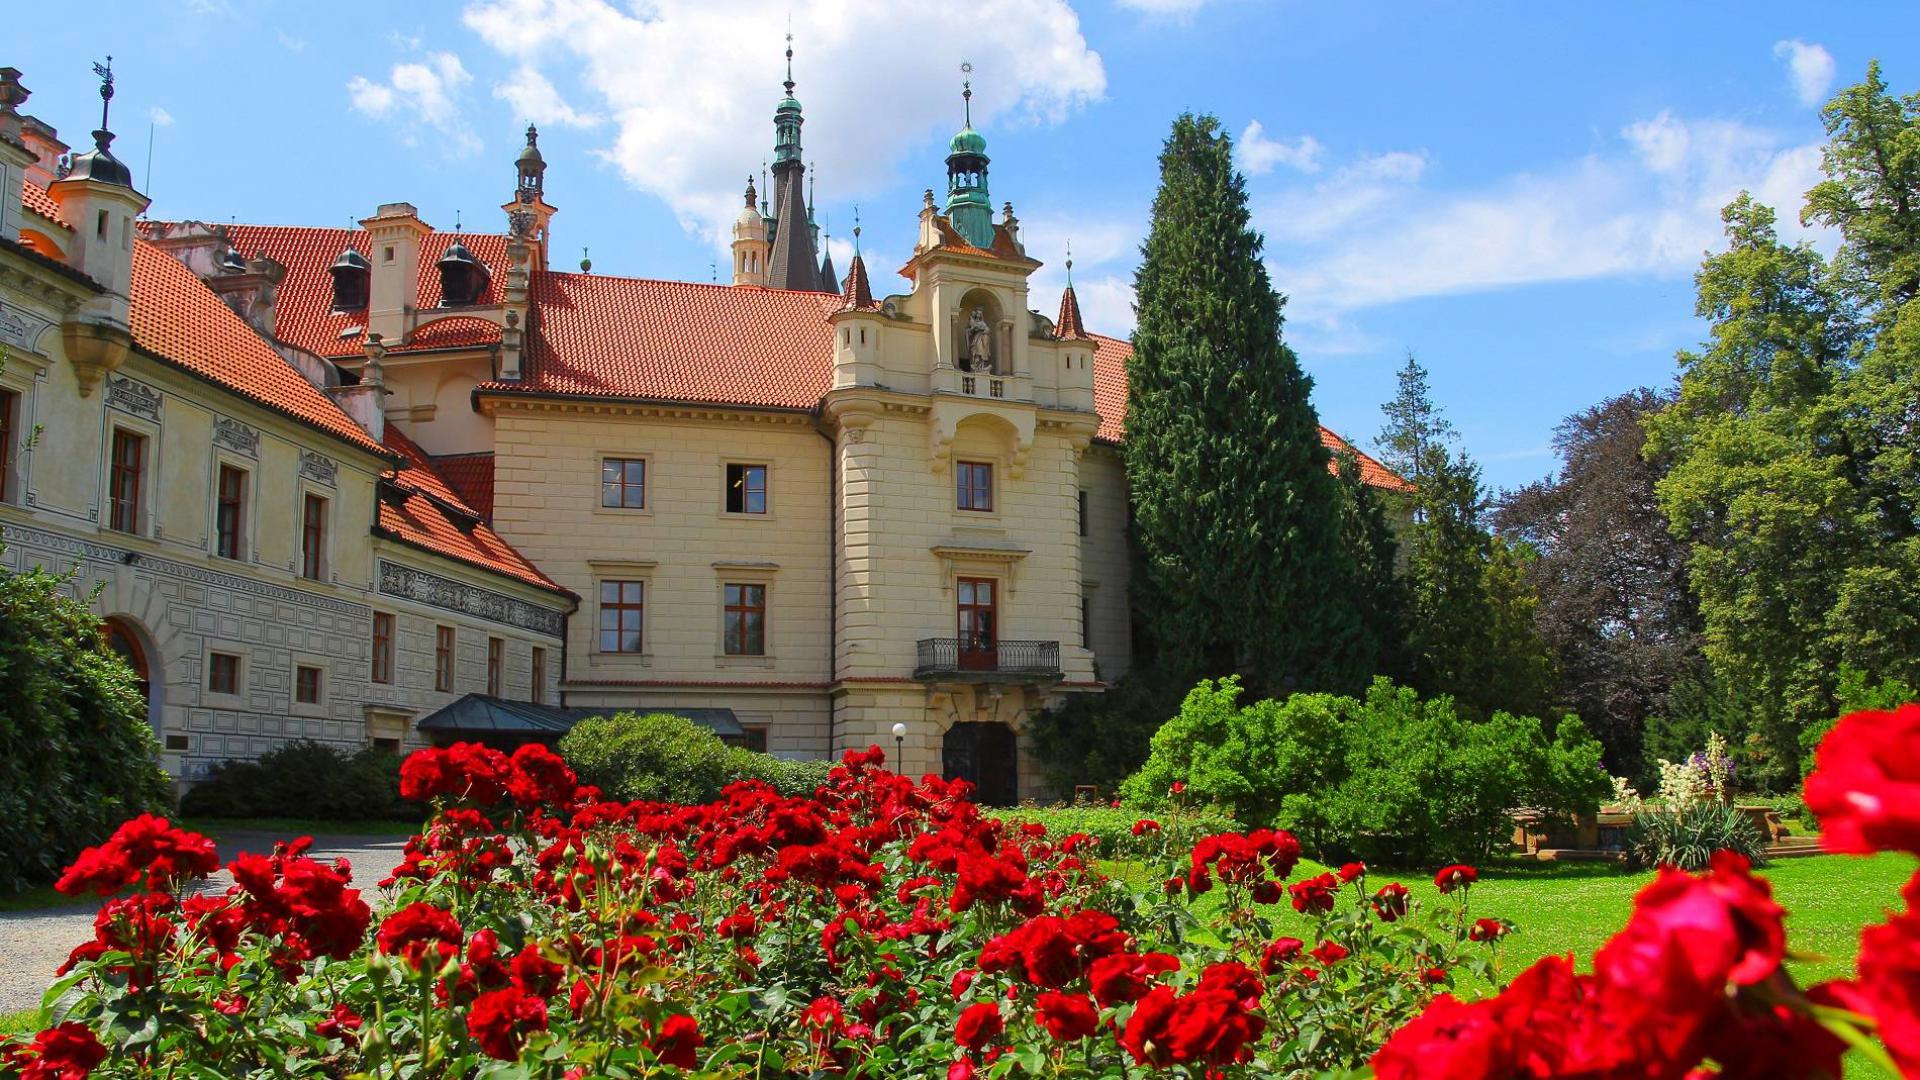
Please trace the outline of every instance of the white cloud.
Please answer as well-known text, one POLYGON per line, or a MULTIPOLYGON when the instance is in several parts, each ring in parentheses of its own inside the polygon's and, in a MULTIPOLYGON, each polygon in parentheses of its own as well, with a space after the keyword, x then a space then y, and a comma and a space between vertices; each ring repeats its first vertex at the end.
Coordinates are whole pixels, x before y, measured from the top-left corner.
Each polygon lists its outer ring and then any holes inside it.
POLYGON ((1790 81, 1797 96, 1803 105, 1816 106, 1822 104, 1834 80, 1835 64, 1833 57, 1824 46, 1795 39, 1777 41, 1773 47, 1774 56, 1786 62, 1790 81))
POLYGON ((1319 172, 1325 147, 1311 135, 1302 135, 1291 141, 1266 137, 1261 121, 1253 120, 1246 126, 1235 146, 1241 169, 1250 176, 1263 175, 1272 171, 1276 165, 1283 165, 1304 173, 1319 172))
POLYGON ((1187 19, 1196 13, 1210 1, 1208 0, 1118 0, 1119 6, 1150 16, 1166 18, 1187 19))
POLYGON ((531 65, 521 64, 509 80, 494 87, 494 96, 509 102, 517 119, 537 124, 590 127, 600 124, 602 119, 594 114, 575 110, 560 94, 550 81, 531 65))
POLYGON ((424 61, 394 64, 385 83, 377 82, 355 75, 346 86, 352 108, 375 119, 393 118, 400 123, 403 141, 408 147, 419 144, 419 128, 424 124, 440 133, 442 149, 455 157, 478 150, 481 144, 461 116, 456 96, 472 79, 457 55, 448 51, 430 54, 424 61))
POLYGON ((304 39, 293 35, 282 29, 276 29, 275 36, 278 43, 289 51, 297 53, 304 52, 307 43, 304 39))
POLYGON ((164 108, 156 105, 149 108, 149 117, 152 124, 159 127, 168 127, 174 123, 174 117, 164 108))
POLYGON ((1425 154, 1383 155, 1337 170, 1324 182, 1256 199, 1256 223, 1268 232, 1276 286, 1293 297, 1292 315, 1311 326, 1326 326, 1347 312, 1413 298, 1492 290, 1536 283, 1627 276, 1683 276, 1695 270, 1704 251, 1722 246, 1720 209, 1743 188, 1779 209, 1782 234, 1790 240, 1824 235, 1796 224, 1803 192, 1819 179, 1819 147, 1793 144, 1773 132, 1725 120, 1690 120, 1665 113, 1624 126, 1618 143, 1558 166, 1500 177, 1472 189, 1438 190, 1423 184, 1425 154))
MULTIPOLYGON (((783 34, 790 10, 794 35, 796 95, 804 104, 806 156, 819 165, 822 204, 841 206, 893 184, 905 155, 960 126, 959 62, 973 62, 973 122, 991 137, 994 126, 1056 122, 1105 93, 1105 72, 1067 0, 979 0, 970 7, 965 40, 956 37, 949 8, 884 0, 820 0, 790 5, 783 0, 661 0, 631 5, 613 0, 476 0, 465 9, 465 24, 506 57, 564 78, 576 91, 577 104, 609 118, 614 132, 603 154, 633 186, 664 200, 686 225, 720 244, 738 207, 741 179, 769 157, 773 135, 770 113, 781 92, 783 34)), ((930 182, 937 177, 938 159, 919 162, 930 182)))

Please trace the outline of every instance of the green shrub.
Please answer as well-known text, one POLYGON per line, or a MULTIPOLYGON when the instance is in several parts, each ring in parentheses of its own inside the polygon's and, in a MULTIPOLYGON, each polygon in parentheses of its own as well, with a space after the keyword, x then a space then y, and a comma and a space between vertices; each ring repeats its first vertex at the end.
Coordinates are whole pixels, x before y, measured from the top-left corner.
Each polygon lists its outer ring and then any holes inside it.
POLYGON ((582 720, 559 742, 559 750, 583 781, 600 787, 610 798, 692 804, 714 801, 727 784, 746 778, 767 782, 783 795, 808 798, 827 780, 830 761, 789 761, 727 745, 709 729, 674 714, 619 714, 582 720))
POLYGON ((1033 750, 1041 772, 1051 790, 1067 792, 1080 785, 1093 785, 1104 793, 1113 792, 1148 759, 1153 734, 1178 711, 1187 687, 1170 684, 1148 672, 1126 676, 1105 693, 1068 695, 1064 705, 1038 714, 1032 726, 1033 750))
POLYGON ((1757 866, 1766 864, 1767 839, 1747 815, 1729 804, 1709 799, 1673 809, 1648 805, 1636 814, 1628 831, 1627 844, 1630 858, 1640 866, 1670 865, 1690 872, 1706 867, 1715 853, 1728 849, 1744 856, 1757 866))
POLYGON ((84 602, 68 595, 72 575, 51 575, 36 569, 15 574, 0 570, 0 890, 16 891, 51 880, 85 847, 103 841, 121 821, 145 811, 165 812, 171 803, 171 781, 157 765, 158 748, 134 672, 104 645, 99 619, 84 602))
POLYGON ((301 740, 276 748, 254 761, 225 761, 187 792, 181 803, 182 814, 200 818, 298 818, 345 821, 423 819, 427 808, 399 798, 398 783, 401 755, 369 746, 351 754, 318 742, 301 740))
POLYGON ((1148 763, 1122 786, 1127 801, 1152 809, 1170 804, 1173 782, 1185 782, 1185 801, 1225 806, 1240 822, 1284 826, 1321 858, 1359 857, 1381 862, 1420 862, 1484 858, 1509 834, 1509 811, 1524 805, 1562 816, 1595 808, 1609 790, 1599 745, 1574 716, 1563 718, 1550 739, 1541 721, 1499 713, 1481 722, 1461 717, 1448 697, 1421 700, 1413 691, 1377 678, 1364 700, 1321 694, 1300 694, 1240 707, 1238 679, 1202 682, 1155 737, 1148 763))
POLYGON ((1162 826, 1161 833, 1192 837, 1242 829, 1233 819, 1218 812, 1198 811, 1143 813, 1132 809, 1087 805, 1072 805, 1046 808, 1025 807, 984 811, 986 816, 1018 824, 1040 824, 1053 839, 1083 832, 1099 841, 1098 857, 1105 859, 1135 859, 1159 848, 1162 839, 1153 835, 1134 837, 1133 826, 1144 817, 1150 817, 1162 826))

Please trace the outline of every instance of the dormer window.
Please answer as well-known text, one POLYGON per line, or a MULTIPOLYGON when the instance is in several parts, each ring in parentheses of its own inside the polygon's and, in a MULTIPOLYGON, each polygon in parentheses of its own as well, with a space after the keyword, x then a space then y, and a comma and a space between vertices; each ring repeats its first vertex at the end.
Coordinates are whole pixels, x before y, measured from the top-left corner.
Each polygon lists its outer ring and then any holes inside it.
POLYGON ((333 310, 338 311, 353 311, 364 310, 368 304, 371 266, 366 258, 351 246, 346 248, 329 268, 333 281, 334 297, 333 310))
POLYGON ((490 275, 486 267, 462 243, 455 241, 446 251, 437 264, 441 278, 442 290, 441 307, 469 306, 479 302, 486 289, 490 275))

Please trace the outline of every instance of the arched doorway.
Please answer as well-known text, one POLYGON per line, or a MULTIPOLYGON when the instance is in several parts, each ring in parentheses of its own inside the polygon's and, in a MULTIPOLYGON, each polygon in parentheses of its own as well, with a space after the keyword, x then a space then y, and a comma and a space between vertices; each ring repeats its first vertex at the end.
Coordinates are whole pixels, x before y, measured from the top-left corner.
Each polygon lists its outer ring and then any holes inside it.
POLYGON ((1007 724, 995 722, 960 722, 950 727, 943 737, 943 774, 946 779, 964 779, 975 785, 974 799, 983 806, 1012 806, 1018 799, 1017 751, 1016 736, 1007 724))
POLYGON ((136 675, 138 689, 146 705, 149 722, 156 722, 153 676, 150 651, 144 633, 128 620, 115 616, 105 620, 101 630, 109 648, 127 662, 136 675))

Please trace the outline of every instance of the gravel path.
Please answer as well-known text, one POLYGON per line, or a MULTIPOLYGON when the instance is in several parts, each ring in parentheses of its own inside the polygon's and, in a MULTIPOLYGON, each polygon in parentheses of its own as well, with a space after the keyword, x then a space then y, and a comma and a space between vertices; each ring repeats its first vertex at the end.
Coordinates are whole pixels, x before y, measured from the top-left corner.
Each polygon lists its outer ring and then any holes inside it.
MULTIPOLYGON (((97 902, 84 903, 29 911, 0 912, 0 1014, 37 1008, 43 991, 74 946, 92 938, 97 902)), ((327 862, 343 857, 352 864, 354 882, 373 903, 376 884, 402 859, 405 838, 343 835, 316 835, 310 855, 327 862)), ((244 852, 270 852, 281 835, 237 831, 220 837, 217 846, 223 864, 244 852)), ((201 891, 224 892, 233 882, 223 869, 203 883, 201 891)))

